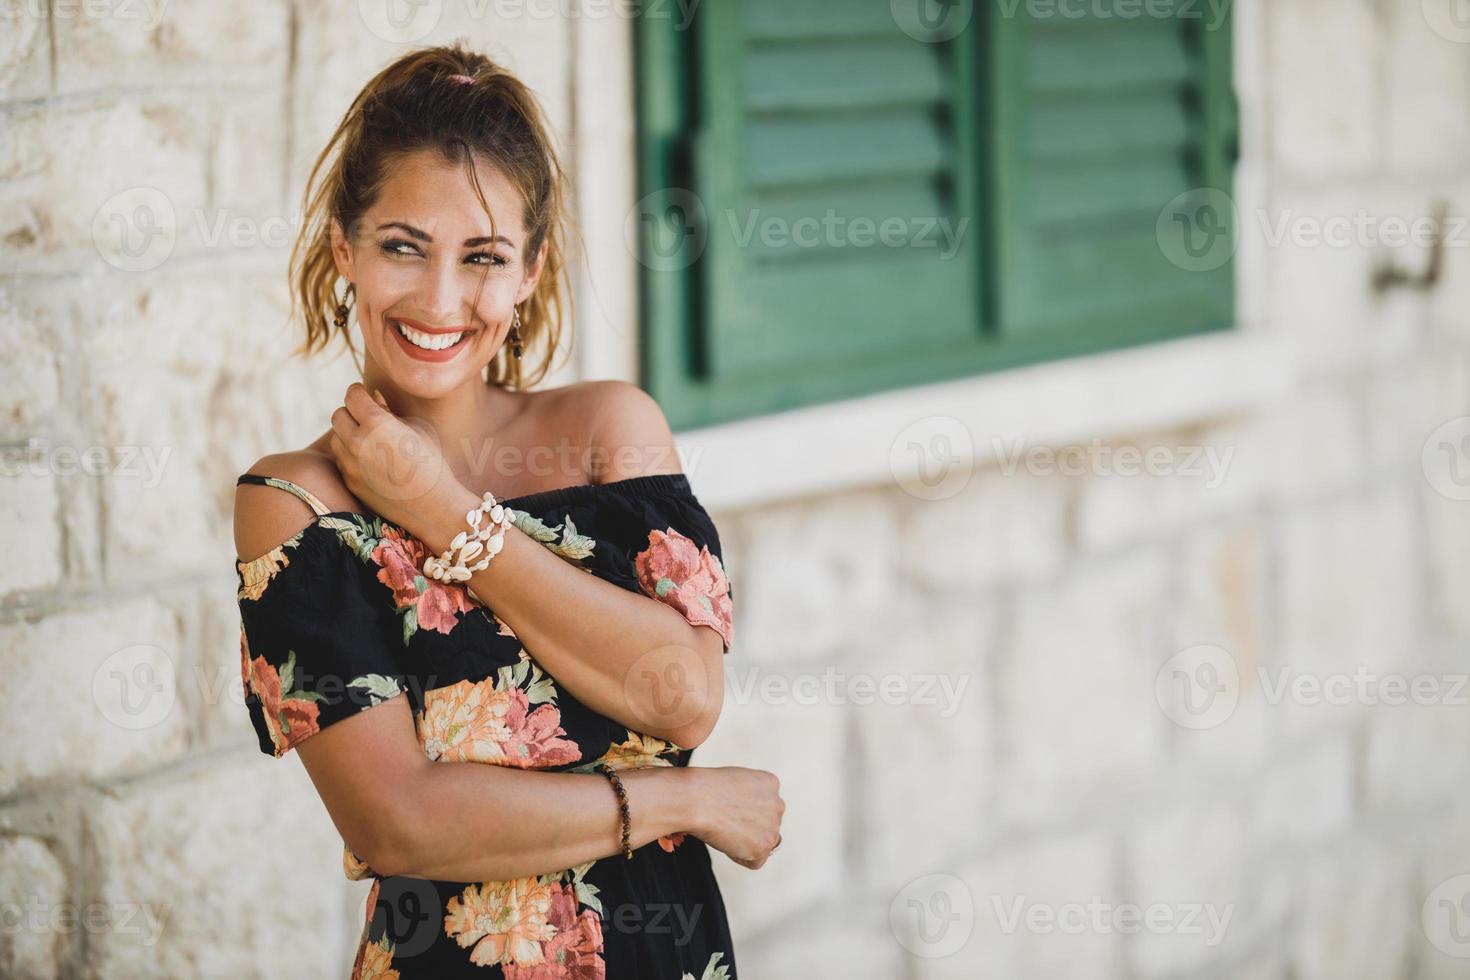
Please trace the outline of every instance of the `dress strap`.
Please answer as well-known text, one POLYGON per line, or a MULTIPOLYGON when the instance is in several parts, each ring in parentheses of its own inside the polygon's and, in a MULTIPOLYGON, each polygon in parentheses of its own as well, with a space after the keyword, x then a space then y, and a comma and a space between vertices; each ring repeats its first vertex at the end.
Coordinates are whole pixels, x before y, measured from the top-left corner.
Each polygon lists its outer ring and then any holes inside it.
POLYGON ((310 507, 317 516, 322 516, 332 513, 314 494, 299 485, 279 478, 247 473, 237 477, 237 484, 249 483, 272 486, 289 492, 299 497, 310 507))

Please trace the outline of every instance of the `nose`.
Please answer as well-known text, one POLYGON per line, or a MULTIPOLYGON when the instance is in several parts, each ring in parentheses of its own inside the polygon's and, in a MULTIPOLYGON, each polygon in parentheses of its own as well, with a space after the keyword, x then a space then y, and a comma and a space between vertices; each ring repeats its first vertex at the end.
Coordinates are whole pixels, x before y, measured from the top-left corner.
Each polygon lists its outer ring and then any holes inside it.
POLYGON ((433 326, 453 326, 468 325, 468 321, 463 315, 468 299, 464 292, 466 284, 456 257, 452 255, 443 255, 429 265, 422 286, 420 301, 424 315, 431 320, 433 326))

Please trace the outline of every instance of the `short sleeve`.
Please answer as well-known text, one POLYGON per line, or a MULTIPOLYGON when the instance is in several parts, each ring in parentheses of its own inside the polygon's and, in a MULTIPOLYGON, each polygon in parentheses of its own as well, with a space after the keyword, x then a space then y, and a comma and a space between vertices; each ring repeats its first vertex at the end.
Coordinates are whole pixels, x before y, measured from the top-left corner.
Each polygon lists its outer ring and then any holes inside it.
POLYGON ((313 524, 266 555, 250 562, 238 563, 240 626, 240 668, 246 707, 262 752, 278 758, 307 738, 339 720, 388 700, 408 688, 392 639, 400 628, 390 603, 376 597, 384 587, 330 528, 313 524))
POLYGON ((719 536, 712 519, 690 491, 676 491, 643 497, 633 512, 637 517, 636 526, 628 530, 633 534, 632 567, 639 588, 650 597, 666 603, 684 615, 688 623, 712 627, 722 638, 724 652, 728 653, 734 636, 733 590, 726 573, 719 536))

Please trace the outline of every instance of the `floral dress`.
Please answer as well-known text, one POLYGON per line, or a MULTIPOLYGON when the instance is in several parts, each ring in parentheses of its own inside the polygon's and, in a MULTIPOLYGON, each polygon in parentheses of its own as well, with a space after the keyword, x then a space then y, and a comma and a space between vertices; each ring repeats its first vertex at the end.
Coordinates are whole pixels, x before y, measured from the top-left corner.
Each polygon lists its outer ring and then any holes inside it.
MULTIPOLYGON (((442 763, 468 762, 556 772, 590 772, 603 761, 617 768, 688 765, 692 750, 634 731, 580 703, 523 649, 511 629, 464 585, 437 583, 420 572, 428 546, 377 515, 329 511, 309 490, 273 477, 245 473, 236 482, 268 485, 296 494, 314 509, 316 520, 266 554, 238 565, 241 666, 246 705, 262 751, 277 758, 324 727, 404 693, 410 700, 418 742, 429 759, 442 763)), ((515 980, 732 980, 736 975, 731 935, 706 844, 677 832, 637 848, 630 862, 621 853, 553 873, 504 881, 442 881, 378 874, 344 845, 344 871, 349 879, 373 879, 352 977, 389 979, 470 977, 515 980)), ((718 533, 682 473, 648 475, 546 491, 504 501, 519 529, 577 568, 676 608, 691 623, 716 629, 727 652, 733 635, 732 592, 722 564, 718 533)), ((616 821, 617 807, 609 786, 609 821, 616 821)))

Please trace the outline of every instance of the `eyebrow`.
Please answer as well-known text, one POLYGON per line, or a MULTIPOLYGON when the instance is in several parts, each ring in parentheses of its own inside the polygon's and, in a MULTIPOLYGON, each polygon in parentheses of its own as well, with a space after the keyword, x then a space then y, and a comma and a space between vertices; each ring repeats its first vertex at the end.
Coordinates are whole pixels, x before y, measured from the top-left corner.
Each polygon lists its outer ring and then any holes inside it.
MULTIPOLYGON (((425 243, 432 243, 433 238, 426 232, 403 222, 391 221, 379 225, 376 230, 380 231, 389 228, 399 228, 409 235, 425 243)), ((493 244, 497 242, 503 243, 508 246, 514 247, 514 242, 502 235, 497 235, 493 237, 477 237, 466 239, 462 247, 470 248, 493 244)))

